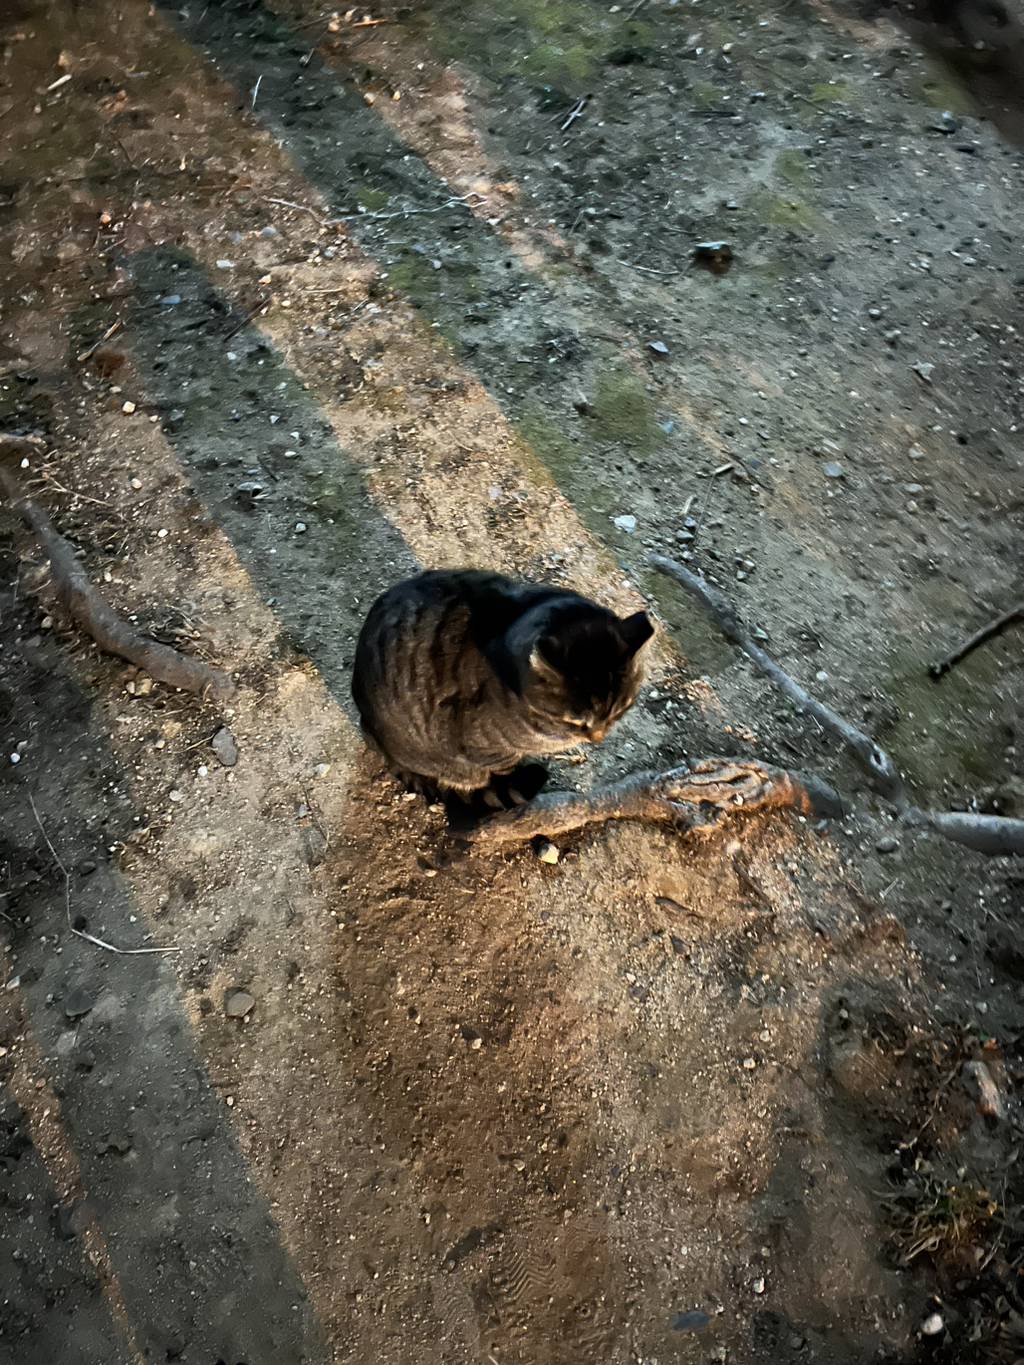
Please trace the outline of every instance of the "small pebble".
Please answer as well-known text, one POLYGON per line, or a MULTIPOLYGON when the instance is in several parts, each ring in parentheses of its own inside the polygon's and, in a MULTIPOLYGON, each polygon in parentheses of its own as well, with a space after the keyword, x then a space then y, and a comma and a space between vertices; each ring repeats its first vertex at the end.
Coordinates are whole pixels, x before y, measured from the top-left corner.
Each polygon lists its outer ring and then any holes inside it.
POLYGON ((73 1020, 83 1017, 91 1011, 95 1002, 92 993, 83 987, 73 987, 64 998, 64 1011, 67 1018, 73 1020))
POLYGON ((657 355, 664 356, 669 355, 669 348, 662 340, 656 340, 648 343, 648 348, 657 355))
POLYGON ((755 1070, 757 1064, 755 1058, 751 1057, 748 1057, 743 1060, 743 1069, 750 1071, 755 1070))
POLYGON ((169 798, 172 802, 179 803, 184 800, 184 795, 179 789, 172 789, 169 793, 169 798))
POLYGON ((550 842, 546 841, 539 846, 537 852, 537 856, 539 860, 547 864, 553 865, 558 863, 560 855, 559 849, 550 842))
POLYGON ((238 748, 237 743, 231 731, 226 727, 222 727, 216 733, 211 741, 211 747, 219 762, 225 767, 233 767, 238 761, 238 748))
POLYGON ((766 1284, 764 1278, 760 1278, 755 1279, 752 1285, 753 1291, 756 1294, 760 1295, 765 1292, 766 1284))
POLYGON ((877 852, 884 854, 889 854, 895 852, 899 846, 899 841, 894 835, 888 835, 878 840, 875 847, 877 852))
POLYGON ((637 525, 637 520, 635 516, 628 514, 613 517, 613 525, 618 529, 627 533, 631 533, 635 532, 637 525))
POLYGON ((838 462, 828 462, 823 467, 823 473, 827 478, 836 479, 843 477, 843 468, 838 462))
POLYGON ((916 496, 924 492, 924 486, 918 483, 911 483, 904 485, 904 491, 912 496, 916 496))
POLYGON ((17 752, 12 752, 9 756, 9 760, 11 764, 16 765, 21 762, 21 754, 17 752))
POLYGON ((178 294, 170 294, 163 297, 160 301, 162 305, 171 307, 179 305, 182 300, 181 296, 178 294))
POLYGON ((133 414, 136 410, 136 404, 130 400, 126 400, 122 405, 122 412, 127 415, 133 414))
POLYGON ((225 1013, 228 1018, 244 1018, 251 1012, 256 1003, 254 997, 249 993, 243 990, 235 990, 228 995, 225 1005, 225 1013))
POLYGON ((225 258, 221 258, 216 261, 216 267, 220 270, 229 270, 234 268, 234 262, 225 258))
POLYGON ((944 1329, 944 1321, 940 1313, 933 1313, 922 1322, 921 1329, 922 1334, 926 1336, 935 1336, 941 1333, 944 1329))
POLYGON ((306 533, 307 527, 306 523, 300 521, 295 523, 295 530, 296 534, 306 533))

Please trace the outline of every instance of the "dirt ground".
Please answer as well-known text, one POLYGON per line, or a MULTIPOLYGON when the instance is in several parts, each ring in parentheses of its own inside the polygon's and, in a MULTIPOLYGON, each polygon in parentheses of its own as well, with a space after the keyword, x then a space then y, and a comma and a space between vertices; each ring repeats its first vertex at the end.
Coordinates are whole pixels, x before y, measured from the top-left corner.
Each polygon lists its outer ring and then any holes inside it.
POLYGON ((927 664, 1021 596, 1024 577, 1022 126, 1012 63, 912 9, 853 0, 446 1, 331 12, 303 0, 7 1, 0 19, 0 430, 42 434, 47 451, 20 472, 111 600, 149 633, 231 670, 239 688, 227 707, 173 692, 100 653, 53 602, 44 558, 9 508, 0 512, 0 1361, 20 1365, 283 1365, 331 1361, 399 1365, 1012 1362, 1024 1359, 1024 1214, 1019 1087, 1024 1078, 1024 870, 902 826, 830 740, 760 679, 646 558, 667 551, 712 577, 793 675, 888 746, 922 804, 1023 815, 1021 632, 1006 631, 934 684, 927 664), (476 564, 573 585, 612 605, 648 603, 662 625, 642 701, 598 752, 560 765, 563 786, 706 754, 756 756, 825 776, 853 801, 850 819, 817 827, 784 813, 736 820, 707 842, 627 823, 560 840, 555 866, 525 849, 451 854, 438 813, 399 793, 358 741, 347 690, 356 630, 375 592, 418 565, 476 564), (705 240, 731 244, 728 270, 704 270, 692 253, 705 240), (984 1073, 998 1089, 998 1115, 985 1114, 968 1081, 984 1073))

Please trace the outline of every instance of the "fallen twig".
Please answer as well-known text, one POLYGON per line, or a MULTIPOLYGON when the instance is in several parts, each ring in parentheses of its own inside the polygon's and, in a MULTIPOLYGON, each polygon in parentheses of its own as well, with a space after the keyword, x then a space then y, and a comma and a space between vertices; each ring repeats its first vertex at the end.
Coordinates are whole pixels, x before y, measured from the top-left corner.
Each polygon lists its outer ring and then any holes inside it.
POLYGON ((930 665, 929 674, 936 682, 980 645, 999 634, 1011 624, 1024 619, 1024 602, 1019 604, 991 621, 970 637, 948 655, 930 665))
MULTIPOLYGON (((72 617, 104 651, 128 660, 156 680, 192 693, 224 701, 235 690, 231 679, 222 671, 140 634, 110 606, 89 580, 76 556, 71 543, 56 531, 48 516, 36 502, 25 494, 14 474, 0 465, 0 490, 35 535, 49 559, 53 585, 57 595, 72 617)), ((0 451, 38 452, 43 444, 38 439, 1 435, 0 451)))
POLYGON ((767 676, 803 710, 815 717, 822 726, 845 744, 864 766, 877 789, 884 795, 898 804, 905 799, 904 785, 890 756, 867 735, 852 725, 829 707, 812 697, 758 646, 750 639, 730 604, 708 581, 676 561, 660 555, 652 555, 650 561, 652 566, 677 581, 699 600, 726 638, 743 650, 759 670, 767 676))
POLYGON ((355 221, 380 221, 406 218, 410 216, 438 213, 457 205, 471 210, 486 202, 486 197, 475 191, 470 191, 464 195, 452 197, 435 206, 413 206, 397 211, 352 211, 328 218, 309 205, 277 198, 268 198, 268 203, 309 214, 324 228, 355 221))
POLYGON ((65 908, 68 928, 72 934, 100 948, 118 955, 144 955, 174 953, 181 950, 176 946, 158 947, 124 948, 110 943, 74 926, 71 913, 71 889, 70 876, 65 865, 59 856, 43 824, 34 800, 30 793, 29 802, 36 823, 54 861, 64 879, 65 887, 65 908))
POLYGON ((762 763, 710 758, 662 772, 641 772, 588 793, 564 792, 543 793, 527 804, 485 820, 468 838, 478 846, 493 846, 573 831, 594 823, 623 820, 666 822, 693 833, 712 829, 731 813, 786 807, 810 816, 835 817, 842 814, 841 801, 826 785, 762 763))
POLYGON ((560 127, 560 131, 567 131, 577 119, 581 118, 585 109, 587 102, 587 96, 582 96, 569 112, 564 121, 560 127))

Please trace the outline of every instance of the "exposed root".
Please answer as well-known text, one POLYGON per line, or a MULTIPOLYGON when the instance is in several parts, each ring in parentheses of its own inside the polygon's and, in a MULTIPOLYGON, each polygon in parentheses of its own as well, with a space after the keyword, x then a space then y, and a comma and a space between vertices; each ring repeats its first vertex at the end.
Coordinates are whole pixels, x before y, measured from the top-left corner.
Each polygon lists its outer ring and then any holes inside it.
MULTIPOLYGON (((702 577, 669 558, 653 554, 650 564, 686 587, 702 605, 725 636, 748 655, 757 668, 839 740, 858 758, 870 775, 877 790, 895 804, 904 823, 912 827, 924 827, 965 846, 990 855, 1024 855, 1024 820, 965 812, 945 812, 922 809, 910 803, 904 784, 890 756, 865 734, 829 708, 813 698, 750 639, 732 608, 722 595, 702 577)), ((1018 614, 1018 608, 973 637, 944 667, 1012 621, 1018 614)))
MULTIPOLYGON (((17 513, 30 528, 49 559, 52 581, 57 596, 77 624, 105 651, 128 660, 158 681, 189 692, 223 701, 233 693, 234 685, 227 673, 140 634, 110 606, 88 579, 70 542, 59 534, 42 508, 23 491, 16 476, 0 464, 0 490, 17 513)), ((43 443, 36 438, 1 435, 0 452, 38 453, 43 443)))
POLYGON ((843 814, 840 799, 825 785, 758 762, 740 762, 722 758, 707 758, 663 772, 641 772, 588 793, 556 792, 542 794, 529 803, 489 818, 468 836, 475 845, 484 847, 521 842, 541 835, 554 836, 612 820, 634 820, 667 823, 688 832, 709 831, 728 816, 766 809, 792 809, 809 816, 834 817, 843 814))

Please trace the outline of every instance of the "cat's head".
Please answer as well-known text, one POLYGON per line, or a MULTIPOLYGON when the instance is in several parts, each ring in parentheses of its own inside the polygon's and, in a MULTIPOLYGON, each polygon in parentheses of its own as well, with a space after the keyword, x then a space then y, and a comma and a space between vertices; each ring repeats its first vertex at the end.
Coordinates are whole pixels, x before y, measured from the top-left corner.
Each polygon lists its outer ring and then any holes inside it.
POLYGON ((580 742, 600 742, 614 723, 634 704, 644 675, 639 653, 655 631, 645 611, 622 619, 590 602, 573 603, 550 614, 532 643, 523 690, 523 697, 544 733, 564 737, 567 747, 580 742))

